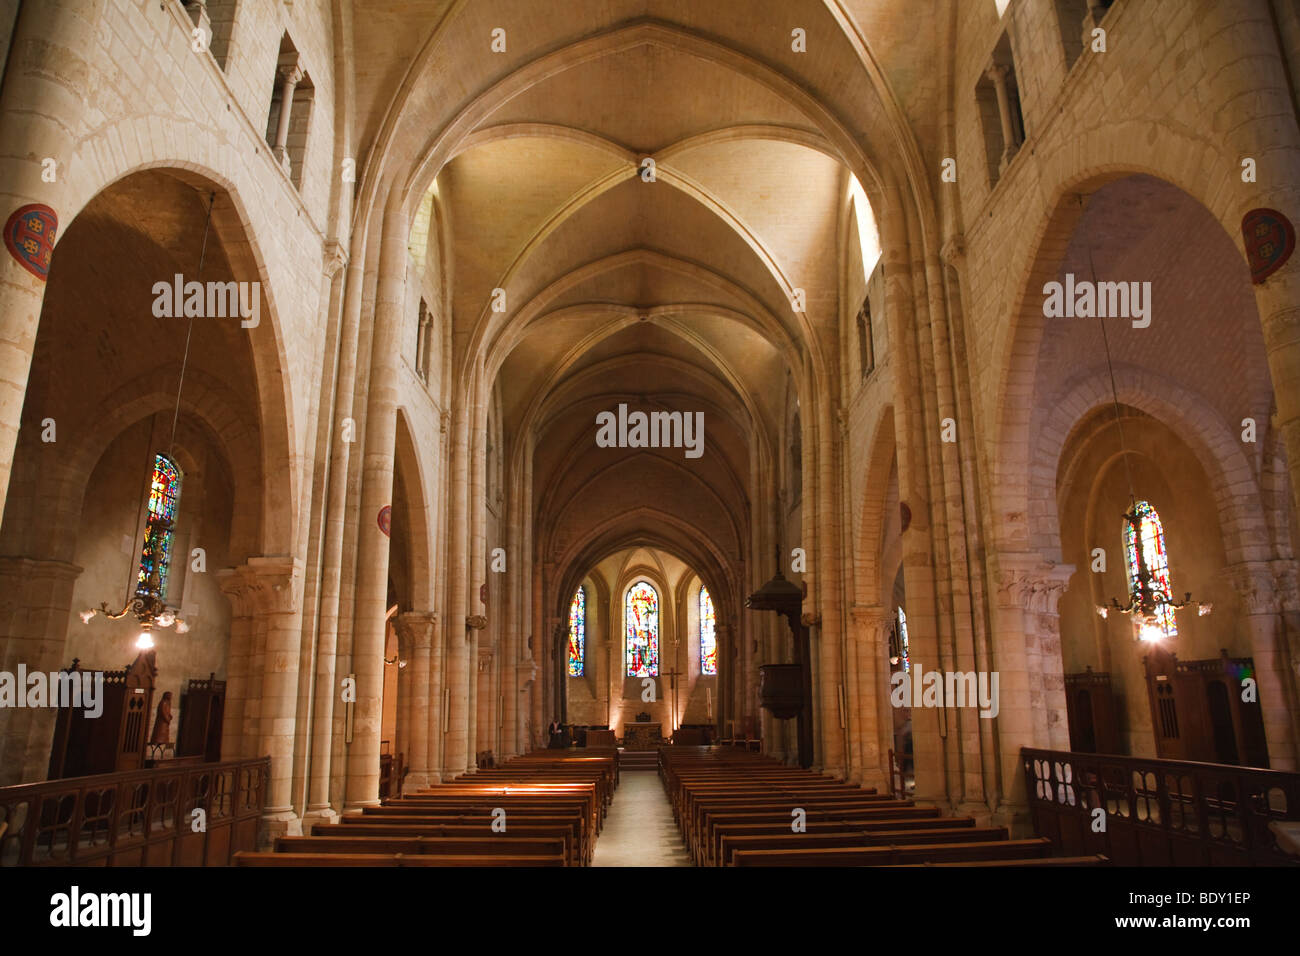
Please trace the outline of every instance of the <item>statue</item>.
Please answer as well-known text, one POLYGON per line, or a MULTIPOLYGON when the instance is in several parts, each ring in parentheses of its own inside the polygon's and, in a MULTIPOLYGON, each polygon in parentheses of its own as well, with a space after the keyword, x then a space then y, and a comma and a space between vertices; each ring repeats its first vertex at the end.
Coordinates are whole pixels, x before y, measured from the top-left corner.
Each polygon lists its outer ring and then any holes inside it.
POLYGON ((157 714, 150 740, 150 744, 166 744, 170 742, 169 734, 172 717, 172 706, 171 702, 172 692, 168 691, 164 693, 157 710, 157 714))

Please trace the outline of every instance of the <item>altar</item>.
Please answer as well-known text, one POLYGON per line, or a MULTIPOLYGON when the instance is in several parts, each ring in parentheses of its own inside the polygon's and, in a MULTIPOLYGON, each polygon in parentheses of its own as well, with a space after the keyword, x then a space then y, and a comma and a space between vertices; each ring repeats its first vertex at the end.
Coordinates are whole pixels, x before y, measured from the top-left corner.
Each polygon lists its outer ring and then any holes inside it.
POLYGON ((665 743, 662 737, 660 722, 629 722, 624 725, 624 746, 626 750, 653 750, 665 743))

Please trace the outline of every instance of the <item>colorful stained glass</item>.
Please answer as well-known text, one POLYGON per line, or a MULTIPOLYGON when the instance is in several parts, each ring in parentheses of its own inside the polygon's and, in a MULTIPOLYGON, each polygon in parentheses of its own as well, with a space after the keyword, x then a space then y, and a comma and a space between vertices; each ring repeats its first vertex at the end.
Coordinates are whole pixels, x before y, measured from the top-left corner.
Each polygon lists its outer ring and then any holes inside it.
POLYGON ((147 517, 136 588, 136 595, 143 598, 155 597, 161 599, 166 597, 173 533, 183 476, 177 463, 166 455, 157 454, 152 474, 147 517), (157 591, 153 589, 152 579, 156 568, 158 581, 157 591))
POLYGON ((657 677, 659 668, 659 634, 658 595, 656 589, 646 581, 640 581, 628 590, 625 603, 627 677, 657 677))
MULTIPOLYGON (((1144 500, 1136 502, 1134 513, 1139 517, 1142 555, 1148 569, 1153 589, 1160 592, 1167 600, 1172 598, 1169 564, 1162 524, 1158 514, 1150 504, 1144 500)), ((1131 523, 1125 520, 1124 527, 1127 572, 1130 591, 1139 574, 1137 535, 1131 523)), ((1161 605, 1157 611, 1160 627, 1166 637, 1175 637, 1177 633, 1174 610, 1166 605, 1161 605)))
POLYGON ((569 613, 568 652, 568 674, 572 677, 580 677, 584 675, 585 647, 585 588, 579 586, 571 601, 569 613))
POLYGON ((699 606, 701 673, 705 675, 717 675, 717 661, 716 626, 714 606, 707 588, 701 587, 699 594, 699 606))
POLYGON ((898 626, 900 657, 904 672, 910 672, 910 654, 906 615, 901 606, 898 609, 898 626))

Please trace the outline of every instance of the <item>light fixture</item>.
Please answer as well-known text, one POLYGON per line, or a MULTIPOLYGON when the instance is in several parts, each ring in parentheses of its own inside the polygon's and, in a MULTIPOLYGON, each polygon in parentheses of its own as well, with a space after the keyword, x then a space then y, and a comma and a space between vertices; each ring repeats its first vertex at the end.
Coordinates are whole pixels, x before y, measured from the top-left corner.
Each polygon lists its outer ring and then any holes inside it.
MULTIPOLYGON (((184 379, 188 364, 194 318, 190 315, 177 390, 170 447, 167 454, 155 453, 151 470, 142 561, 131 569, 127 598, 120 610, 111 611, 106 601, 98 609, 90 608, 78 613, 86 625, 98 613, 112 620, 120 619, 133 613, 143 628, 135 645, 142 651, 154 648, 151 628, 175 626, 177 633, 188 633, 189 625, 163 599, 164 579, 179 501, 183 474, 173 457, 184 379)), ((214 191, 210 197, 198 264, 197 281, 202 275, 215 198, 214 191)))
MULTIPOLYGON (((1191 592, 1185 592, 1182 602, 1175 602, 1153 573, 1147 559, 1143 524, 1149 519, 1136 498, 1123 430, 1111 355, 1103 318, 1099 315, 1098 319, 1101 330, 1110 380, 1117 428, 1130 496, 1130 508, 1123 516, 1128 526, 1128 533, 1136 558, 1136 574, 1131 575, 1128 604, 1122 605, 1113 597, 1109 606, 1097 606, 1098 614, 1105 620, 1111 610, 1130 615, 1134 619, 1136 640, 1146 643, 1155 643, 1167 636, 1166 621, 1172 620, 1174 611, 1195 604, 1201 617, 1210 614, 1212 604, 1192 601, 1191 592)), ((1093 287, 1096 288, 1096 272, 1089 247, 1089 258, 1093 287)))

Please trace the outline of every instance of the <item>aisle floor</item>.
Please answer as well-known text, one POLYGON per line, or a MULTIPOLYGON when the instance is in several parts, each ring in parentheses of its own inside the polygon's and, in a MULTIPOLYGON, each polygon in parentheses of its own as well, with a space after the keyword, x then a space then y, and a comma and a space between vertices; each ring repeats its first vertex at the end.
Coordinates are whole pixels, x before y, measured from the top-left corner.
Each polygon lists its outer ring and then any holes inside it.
POLYGON ((621 866, 652 867, 692 866, 692 862, 673 818, 671 806, 658 773, 642 771, 628 771, 621 774, 620 782, 594 850, 593 867, 616 867, 621 866))

